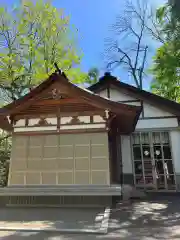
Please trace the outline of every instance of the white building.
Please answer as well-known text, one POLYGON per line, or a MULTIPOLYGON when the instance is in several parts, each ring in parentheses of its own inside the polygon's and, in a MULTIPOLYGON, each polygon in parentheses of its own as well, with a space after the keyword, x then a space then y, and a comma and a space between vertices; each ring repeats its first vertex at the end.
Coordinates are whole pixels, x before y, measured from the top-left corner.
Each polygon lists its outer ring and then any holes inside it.
POLYGON ((90 90, 102 96, 118 102, 130 105, 142 106, 142 111, 137 123, 135 130, 131 135, 121 135, 120 145, 122 154, 118 154, 119 165, 123 176, 121 180, 125 184, 132 184, 139 188, 143 188, 147 190, 158 191, 180 191, 180 128, 179 124, 180 110, 180 104, 177 103, 140 89, 119 81, 108 73, 106 73, 104 77, 100 78, 99 82, 89 87, 90 90))

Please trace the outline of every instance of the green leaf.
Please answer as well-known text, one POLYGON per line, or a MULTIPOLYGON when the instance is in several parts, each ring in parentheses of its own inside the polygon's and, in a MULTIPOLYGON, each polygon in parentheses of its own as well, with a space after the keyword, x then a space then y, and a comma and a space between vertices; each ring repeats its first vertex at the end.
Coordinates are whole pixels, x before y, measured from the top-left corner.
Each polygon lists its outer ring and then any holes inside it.
POLYGON ((156 14, 156 18, 160 21, 162 21, 165 15, 167 8, 167 6, 165 5, 157 9, 156 14))
POLYGON ((37 0, 39 1, 27 0, 23 0, 14 11, 13 11, 8 8, 0 8, 0 12, 1 16, 0 21, 0 32, 3 44, 3 48, 1 48, 0 59, 0 75, 1 89, 3 93, 3 98, 10 101, 20 97, 26 92, 27 92, 30 86, 39 84, 39 83, 47 78, 54 70, 54 63, 56 62, 63 71, 67 71, 67 74, 71 77, 73 82, 82 82, 86 80, 86 74, 81 71, 79 67, 81 56, 80 52, 75 43, 76 36, 75 38, 73 29, 70 25, 70 17, 65 15, 63 9, 55 8, 49 1, 37 0), (7 31, 11 37, 8 40, 8 45, 6 37, 7 35, 7 31), (12 39, 16 39, 13 42, 12 39))

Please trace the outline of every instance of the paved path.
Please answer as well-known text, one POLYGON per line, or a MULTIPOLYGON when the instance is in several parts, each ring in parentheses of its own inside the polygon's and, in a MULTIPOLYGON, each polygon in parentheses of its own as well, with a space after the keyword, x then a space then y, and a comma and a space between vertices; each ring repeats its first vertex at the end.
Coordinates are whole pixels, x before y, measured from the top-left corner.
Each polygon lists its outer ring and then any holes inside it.
POLYGON ((100 229, 101 227, 104 216, 105 208, 47 208, 0 208, 0 230, 7 229, 17 229, 21 230, 22 229, 29 229, 27 228, 38 230, 63 230, 65 231, 69 229, 75 231, 84 230, 95 231, 100 229))
POLYGON ((112 210, 111 218, 109 222, 109 229, 108 234, 104 235, 94 234, 61 234, 57 233, 35 232, 10 232, 0 231, 0 239, 5 240, 23 240, 21 239, 30 240, 95 240, 113 240, 117 239, 130 240, 164 240, 162 239, 175 240, 180 239, 180 197, 164 197, 164 198, 148 201, 136 202, 130 205, 119 205, 116 210, 112 210))

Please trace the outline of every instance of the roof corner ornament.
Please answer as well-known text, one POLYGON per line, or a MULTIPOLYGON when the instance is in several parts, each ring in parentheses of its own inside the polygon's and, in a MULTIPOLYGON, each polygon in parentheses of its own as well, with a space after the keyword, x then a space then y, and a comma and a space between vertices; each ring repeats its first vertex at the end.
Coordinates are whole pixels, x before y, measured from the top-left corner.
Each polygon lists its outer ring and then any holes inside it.
POLYGON ((62 74, 62 76, 68 80, 66 75, 63 71, 62 74))
POLYGON ((52 98, 56 100, 62 99, 62 97, 61 93, 59 89, 54 88, 53 90, 52 88, 52 98))
POLYGON ((106 122, 106 130, 109 131, 111 130, 111 124, 114 118, 116 118, 116 114, 113 114, 108 110, 106 108, 105 112, 104 119, 106 122))
POLYGON ((11 123, 11 116, 7 116, 7 118, 10 125, 11 123))
POLYGON ((63 76, 67 81, 68 79, 66 75, 63 71, 59 70, 61 69, 59 68, 57 63, 54 63, 54 66, 56 69, 55 73, 59 73, 59 75, 63 76))
POLYGON ((52 124, 48 122, 44 116, 43 116, 41 117, 40 118, 37 124, 33 125, 36 126, 48 126, 52 124))
POLYGON ((105 112, 105 118, 108 119, 109 117, 109 110, 106 109, 105 112))
POLYGON ((59 68, 57 63, 55 61, 54 66, 56 69, 56 71, 55 72, 60 74, 61 76, 61 72, 60 68, 59 68))
POLYGON ((109 119, 110 115, 110 114, 109 110, 106 109, 102 115, 101 115, 104 121, 107 121, 109 119))
POLYGON ((109 119, 110 115, 109 110, 106 109, 104 112, 105 112, 105 114, 103 118, 106 122, 106 130, 109 131, 110 130, 109 125, 109 119))

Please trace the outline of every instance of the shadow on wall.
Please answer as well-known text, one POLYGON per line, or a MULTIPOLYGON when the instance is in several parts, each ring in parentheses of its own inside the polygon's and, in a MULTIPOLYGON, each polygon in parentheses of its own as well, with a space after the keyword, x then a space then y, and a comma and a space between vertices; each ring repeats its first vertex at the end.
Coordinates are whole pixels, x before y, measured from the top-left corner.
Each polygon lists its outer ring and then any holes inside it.
MULTIPOLYGON (((168 239, 180 239, 180 210, 179 197, 175 196, 165 196, 157 199, 146 201, 137 201, 127 205, 123 204, 119 204, 116 209, 112 210, 111 218, 109 222, 109 230, 107 235, 87 234, 81 234, 77 235, 73 234, 49 233, 45 232, 28 233, 16 232, 0 232, 0 240, 19 240, 23 239, 32 240, 53 240, 57 239, 64 240, 85 240, 83 239, 89 240, 108 239, 106 240, 120 239, 135 240, 139 240, 168 239)), ((54 227, 57 227, 55 223, 54 227)))

